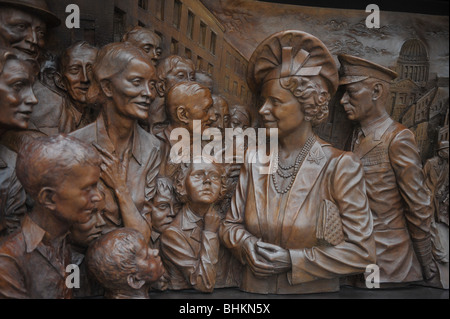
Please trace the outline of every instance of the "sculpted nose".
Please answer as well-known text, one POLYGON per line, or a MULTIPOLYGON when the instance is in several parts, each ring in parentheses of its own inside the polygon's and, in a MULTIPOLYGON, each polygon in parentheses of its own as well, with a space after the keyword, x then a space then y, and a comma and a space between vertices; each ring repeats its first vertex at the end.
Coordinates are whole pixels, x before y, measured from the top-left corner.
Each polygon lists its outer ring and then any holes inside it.
POLYGON ((38 41, 38 37, 37 32, 33 30, 30 28, 25 38, 26 41, 35 45, 37 45, 38 41))
POLYGON ((345 104, 348 102, 348 94, 349 93, 345 92, 340 101, 340 104, 344 105, 345 104))
POLYGON ((28 91, 25 99, 25 103, 28 105, 33 106, 37 104, 38 102, 38 101, 31 87, 30 87, 28 91))
POLYGON ((262 106, 259 111, 260 114, 263 115, 270 113, 269 109, 270 105, 269 101, 267 99, 264 104, 262 106))

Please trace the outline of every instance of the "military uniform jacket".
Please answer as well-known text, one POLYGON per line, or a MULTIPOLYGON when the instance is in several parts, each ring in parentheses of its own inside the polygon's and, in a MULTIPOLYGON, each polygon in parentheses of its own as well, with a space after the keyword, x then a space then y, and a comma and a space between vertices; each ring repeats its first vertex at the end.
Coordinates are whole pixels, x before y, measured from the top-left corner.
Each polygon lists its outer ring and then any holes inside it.
POLYGON ((239 180, 229 211, 220 230, 220 235, 223 242, 244 265, 246 260, 243 256, 243 243, 250 237, 257 237, 263 241, 281 246, 289 251, 292 264, 291 271, 264 278, 255 276, 246 265, 241 284, 241 290, 257 293, 290 294, 339 291, 339 277, 364 272, 367 265, 375 262, 375 245, 372 233, 372 220, 360 161, 352 154, 335 149, 323 141, 317 140, 314 144, 298 172, 292 187, 285 195, 280 195, 274 190, 271 174, 261 174, 260 168, 266 165, 247 159, 256 156, 254 151, 247 151, 245 164, 241 168, 239 180))
POLYGON ((353 149, 354 153, 360 158, 363 164, 369 200, 374 222, 374 231, 377 254, 377 264, 380 268, 380 282, 408 282, 422 280, 421 268, 413 247, 412 240, 422 240, 429 236, 431 217, 430 197, 428 192, 425 188, 425 181, 420 158, 413 133, 405 127, 389 118, 374 125, 353 149))

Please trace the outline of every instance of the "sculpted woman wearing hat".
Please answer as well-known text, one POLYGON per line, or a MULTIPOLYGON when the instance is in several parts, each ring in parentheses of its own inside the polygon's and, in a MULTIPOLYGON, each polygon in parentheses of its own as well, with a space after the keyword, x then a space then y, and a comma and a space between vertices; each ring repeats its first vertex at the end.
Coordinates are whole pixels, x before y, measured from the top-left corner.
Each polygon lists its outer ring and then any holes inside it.
POLYGON ((375 262, 375 246, 372 234, 372 221, 365 189, 362 166, 353 154, 337 150, 314 134, 312 127, 325 120, 328 113, 328 102, 338 87, 338 71, 332 56, 320 40, 309 34, 298 31, 284 31, 271 36, 259 45, 250 59, 248 73, 248 82, 253 91, 261 97, 260 112, 265 128, 278 128, 278 152, 271 164, 274 169, 272 174, 261 174, 260 169, 264 164, 247 160, 255 156, 255 151, 249 150, 240 174, 238 185, 228 213, 220 231, 224 243, 245 266, 241 286, 242 290, 255 293, 292 294, 339 291, 339 277, 364 272, 367 265, 375 262))

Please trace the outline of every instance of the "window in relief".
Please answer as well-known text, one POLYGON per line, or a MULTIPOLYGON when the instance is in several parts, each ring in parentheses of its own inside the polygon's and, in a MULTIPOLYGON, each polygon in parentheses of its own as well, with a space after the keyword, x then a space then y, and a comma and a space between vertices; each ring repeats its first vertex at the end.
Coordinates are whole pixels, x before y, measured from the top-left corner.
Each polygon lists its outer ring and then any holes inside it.
POLYGON ((155 7, 156 16, 158 19, 163 21, 165 16, 165 0, 156 0, 156 9, 155 7))
POLYGON ((216 53, 216 47, 217 35, 213 32, 211 32, 210 50, 210 51, 214 56, 216 53))
POLYGON ((125 31, 125 13, 121 10, 116 7, 115 7, 114 11, 113 26, 113 36, 114 42, 120 42, 125 31))
POLYGON ((195 17, 193 13, 189 10, 188 13, 187 34, 187 36, 191 39, 193 39, 194 33, 194 23, 195 17))
POLYGON ((205 23, 201 22, 200 25, 200 45, 204 47, 206 46, 206 35, 207 27, 205 23))
POLYGON ((232 94, 235 96, 239 95, 238 94, 238 84, 235 80, 233 83, 233 89, 232 94))
POLYGON ((146 10, 148 9, 148 0, 138 0, 138 6, 143 9, 146 10))
POLYGON ((197 64, 196 69, 199 71, 203 71, 203 58, 199 56, 197 58, 197 64))
POLYGON ((230 78, 227 76, 225 76, 225 91, 228 92, 229 92, 230 88, 230 78))
POLYGON ((192 52, 189 48, 185 48, 185 55, 188 59, 192 59, 192 52))
POLYGON ((171 54, 177 55, 178 53, 178 41, 174 39, 172 39, 170 49, 171 54))
POLYGON ((214 71, 214 67, 213 65, 209 63, 208 66, 207 73, 211 76, 212 76, 214 71))
POLYGON ((173 21, 173 25, 178 29, 180 28, 181 18, 182 9, 182 5, 181 1, 177 0, 174 1, 173 21))

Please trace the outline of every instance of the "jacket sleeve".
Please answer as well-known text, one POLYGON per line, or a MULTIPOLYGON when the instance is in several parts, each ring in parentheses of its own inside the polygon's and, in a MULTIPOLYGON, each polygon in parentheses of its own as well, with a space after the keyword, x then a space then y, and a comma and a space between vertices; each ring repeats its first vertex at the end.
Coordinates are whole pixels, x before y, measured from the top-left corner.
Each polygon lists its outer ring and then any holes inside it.
POLYGON ((405 216, 409 232, 418 258, 422 265, 428 265, 431 261, 431 240, 430 231, 433 212, 431 204, 431 197, 430 192, 426 186, 426 179, 422 168, 421 159, 417 147, 413 133, 409 130, 403 130, 395 136, 390 145, 389 152, 390 161, 395 173, 398 187, 401 195, 407 206, 405 210, 405 216))
POLYGON ((366 191, 362 165, 358 159, 352 154, 346 153, 339 160, 330 179, 329 187, 332 200, 339 210, 343 233, 343 240, 334 246, 329 244, 320 244, 311 248, 289 250, 292 263, 292 270, 288 274, 288 279, 291 284, 298 284, 319 279, 327 279, 364 272, 368 265, 375 263, 376 258, 375 243, 372 232, 373 224, 366 191))
POLYGON ((255 237, 246 228, 244 224, 245 220, 245 215, 246 203, 249 186, 251 167, 247 160, 248 156, 253 156, 254 154, 247 152, 244 163, 241 167, 238 183, 237 183, 235 192, 231 200, 230 208, 224 220, 221 225, 219 233, 223 244, 225 245, 242 264, 245 264, 245 259, 243 255, 243 243, 250 237, 255 237))

